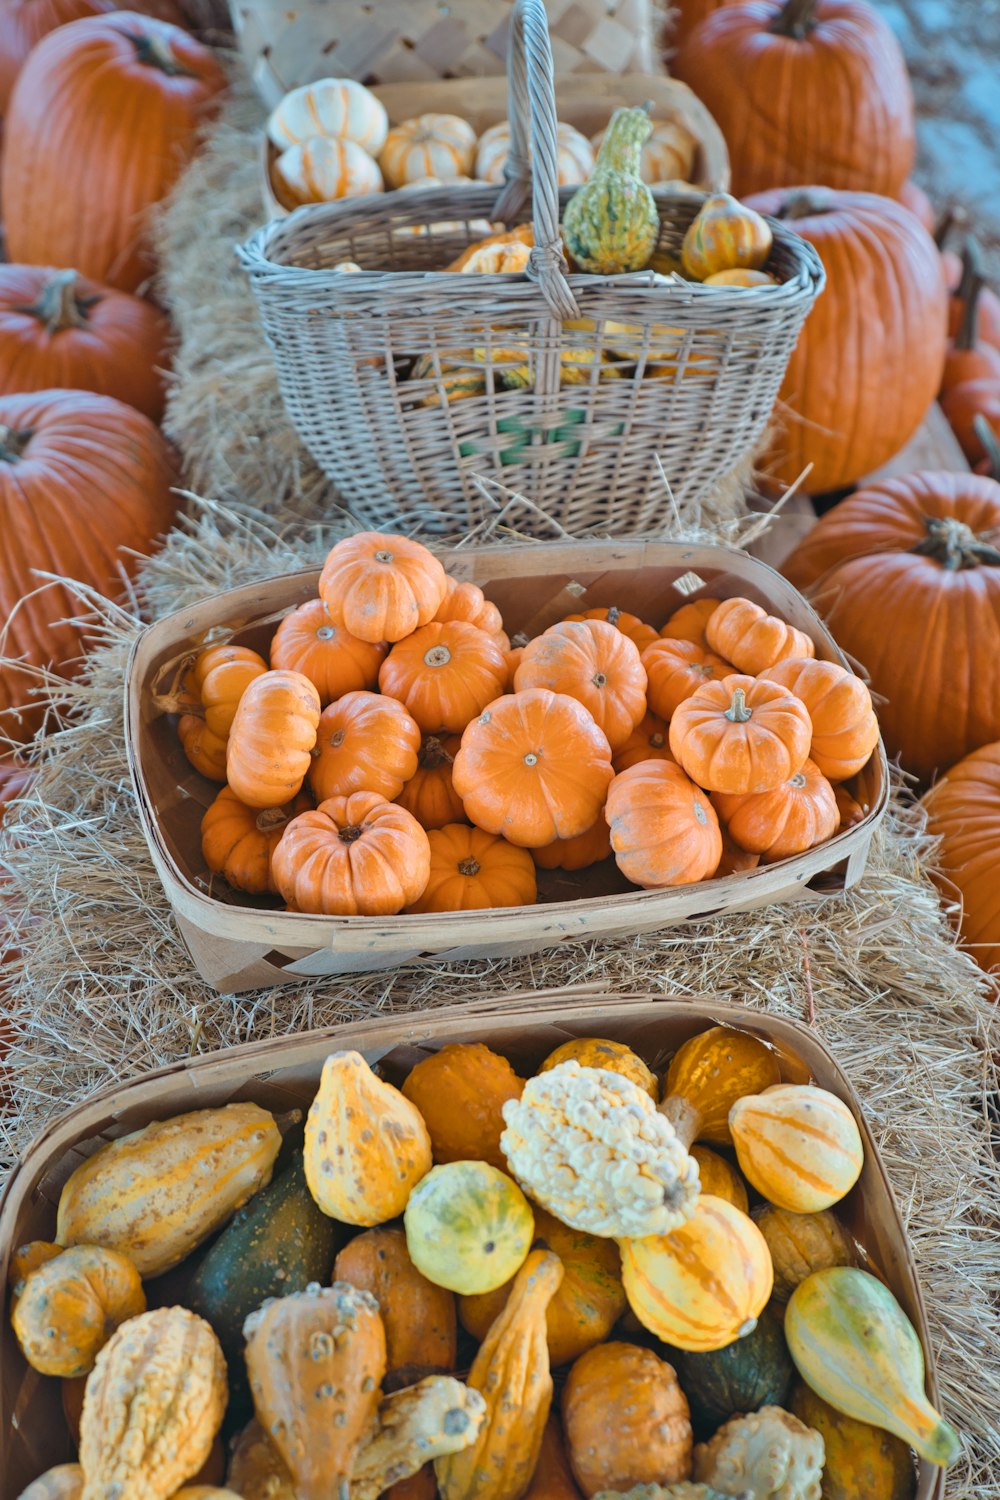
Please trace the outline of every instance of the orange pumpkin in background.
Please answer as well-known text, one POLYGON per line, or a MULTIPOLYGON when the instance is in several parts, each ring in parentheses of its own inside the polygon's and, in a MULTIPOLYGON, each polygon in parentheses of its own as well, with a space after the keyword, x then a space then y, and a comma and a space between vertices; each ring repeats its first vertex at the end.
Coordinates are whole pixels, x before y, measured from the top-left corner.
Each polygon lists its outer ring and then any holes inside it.
POLYGON ((0 117, 5 113, 16 78, 33 47, 52 31, 73 21, 89 16, 106 14, 115 8, 113 0, 4 0, 0 7, 0 117))
POLYGON ((493 636, 504 649, 509 648, 509 641, 503 629, 503 621, 499 608, 486 598, 481 588, 473 582, 461 582, 448 574, 446 578, 446 592, 434 616, 435 621, 463 621, 473 625, 493 636))
POLYGON ((602 814, 591 828, 573 838, 556 840, 549 844, 532 851, 536 866, 547 870, 558 869, 574 871, 589 867, 611 856, 610 831, 602 814))
POLYGON ((407 909, 412 912, 447 912, 489 909, 534 904, 536 896, 535 866, 530 853, 509 843, 504 839, 463 823, 455 823, 427 833, 430 846, 430 873, 425 890, 407 909))
POLYGON ((896 202, 868 194, 809 187, 762 192, 750 201, 759 211, 781 219, 815 246, 826 270, 827 286, 810 315, 793 352, 779 394, 780 430, 764 466, 772 477, 790 485, 811 464, 807 485, 813 494, 850 485, 896 455, 919 427, 940 385, 945 353, 947 298, 940 257, 933 241, 911 213, 896 202))
POLYGON ((199 130, 214 111, 227 80, 214 53, 179 28, 132 12, 117 11, 76 21, 51 32, 31 52, 15 84, 5 122, 0 184, 0 205, 11 261, 68 267, 109 285, 133 292, 154 269, 148 246, 148 211, 166 196, 196 150, 199 130), (113 182, 113 191, 96 193, 94 182, 113 182))
POLYGON ((676 0, 669 14, 668 40, 674 53, 683 44, 694 29, 706 18, 725 6, 735 4, 739 0, 676 0))
POLYGON ((960 931, 962 941, 983 970, 1000 972, 1000 886, 997 863, 1000 846, 1000 742, 990 743, 961 760, 940 779, 925 797, 929 832, 941 841, 930 870, 945 900, 959 903, 960 910, 951 914, 960 931))

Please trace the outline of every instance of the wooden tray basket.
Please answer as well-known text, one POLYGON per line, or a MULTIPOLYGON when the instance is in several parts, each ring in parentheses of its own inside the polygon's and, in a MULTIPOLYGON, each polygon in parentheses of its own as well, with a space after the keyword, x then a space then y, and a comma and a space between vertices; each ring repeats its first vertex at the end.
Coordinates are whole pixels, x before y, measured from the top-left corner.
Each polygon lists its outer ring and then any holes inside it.
MULTIPOLYGON (((152 688, 162 668, 221 626, 238 642, 266 651, 276 618, 317 593, 318 569, 232 590, 160 621, 138 638, 130 658, 125 688, 129 758, 141 819, 157 870, 194 963, 206 981, 224 993, 301 981, 303 977, 532 953, 571 941, 651 931, 706 915, 747 909, 812 893, 839 893, 861 876, 872 835, 888 804, 888 772, 881 744, 857 782, 858 799, 870 809, 864 821, 805 854, 742 874, 671 890, 641 891, 627 884, 612 859, 575 874, 539 871, 538 905, 477 913, 406 914, 384 919, 293 914, 211 882, 200 849, 200 817, 219 789, 193 771, 182 752, 173 718, 156 710, 152 688)), ((744 595, 770 608, 814 639, 819 658, 845 661, 822 622, 789 583, 763 564, 736 549, 680 543, 628 541, 473 547, 438 553, 449 573, 476 582, 501 610, 508 631, 535 634, 573 612, 620 603, 659 628, 686 597, 744 595)))
MULTIPOLYGON (((37 1138, 11 1180, 0 1213, 0 1273, 5 1277, 11 1251, 31 1239, 52 1239, 60 1190, 71 1171, 105 1141, 176 1113, 249 1099, 277 1113, 309 1106, 325 1058, 333 1049, 357 1049, 397 1085, 420 1058, 450 1042, 483 1042, 507 1057, 521 1074, 531 1073, 556 1046, 572 1037, 598 1035, 627 1043, 659 1071, 685 1039, 718 1022, 747 1030, 775 1047, 786 1082, 812 1081, 833 1092, 852 1109, 862 1135, 866 1160, 859 1183, 836 1210, 867 1256, 869 1268, 884 1278, 915 1326, 925 1350, 927 1395, 937 1405, 939 1396, 925 1310, 910 1248, 878 1151, 848 1079, 813 1033, 796 1023, 705 997, 679 1001, 646 996, 611 996, 583 987, 504 997, 418 1016, 366 1022, 235 1048, 184 1062, 104 1091, 67 1114, 37 1138)), ((39 1376, 25 1365, 4 1315, 0 1344, 0 1450, 4 1451, 5 1495, 14 1496, 44 1468, 73 1456, 60 1405, 59 1382, 39 1376)), ((942 1470, 920 1462, 915 1500, 940 1500, 944 1489, 942 1470)))

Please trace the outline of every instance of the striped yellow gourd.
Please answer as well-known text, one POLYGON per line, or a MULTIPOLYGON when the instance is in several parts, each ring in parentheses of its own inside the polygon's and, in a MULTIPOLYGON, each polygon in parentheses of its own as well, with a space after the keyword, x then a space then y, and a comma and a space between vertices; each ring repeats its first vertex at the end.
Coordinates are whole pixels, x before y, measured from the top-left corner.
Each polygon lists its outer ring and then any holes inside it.
POLYGON ((962 1445, 956 1431, 929 1402, 924 1391, 924 1356, 919 1337, 891 1290, 869 1272, 843 1265, 814 1272, 794 1290, 786 1310, 785 1333, 791 1355, 802 1378, 826 1403, 848 1416, 895 1434, 931 1463, 947 1466, 958 1457, 962 1445))
POLYGON ((762 1235, 750 1218, 729 1202, 708 1194, 701 1194, 690 1219, 666 1235, 619 1241, 623 1282, 629 1303, 639 1321, 664 1342, 688 1351, 709 1351, 723 1348, 752 1330, 770 1295, 773 1277, 770 1255, 762 1235))
POLYGON ((762 269, 772 249, 772 230, 763 217, 728 194, 720 193, 707 198, 685 234, 682 249, 682 261, 685 274, 693 279, 701 281, 718 272, 739 269, 762 269))
POLYGON ((252 1103, 235 1103, 223 1107, 184 1113, 106 1144, 74 1171, 62 1189, 58 1210, 56 1241, 61 1245, 99 1245, 126 1254, 144 1278, 159 1275, 181 1261, 269 1181, 282 1138, 272 1114, 252 1103))
POLYGON ((865 1158, 859 1129, 849 1108, 832 1093, 812 1085, 779 1084, 734 1102, 728 1120, 740 1167, 750 1184, 773 1205, 798 1213, 812 1213, 829 1208, 842 1199, 859 1178, 865 1158))

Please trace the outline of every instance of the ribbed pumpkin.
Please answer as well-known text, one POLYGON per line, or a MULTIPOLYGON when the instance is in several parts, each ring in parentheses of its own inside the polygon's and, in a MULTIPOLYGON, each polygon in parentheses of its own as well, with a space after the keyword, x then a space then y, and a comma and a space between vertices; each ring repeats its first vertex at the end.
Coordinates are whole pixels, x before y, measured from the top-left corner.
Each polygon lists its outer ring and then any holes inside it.
POLYGON ((707 684, 680 704, 670 723, 670 747, 680 766, 698 785, 710 791, 739 795, 773 789, 801 769, 807 759, 811 736, 811 722, 804 704, 780 686, 747 676, 735 675, 707 684))
POLYGON ((379 669, 386 655, 387 645, 357 640, 342 626, 333 625, 322 600, 308 600, 289 613, 280 623, 271 642, 270 665, 273 669, 296 671, 307 677, 317 689, 322 708, 350 692, 374 689, 377 685, 379 669))
POLYGON ((742 1097, 760 1092, 778 1082, 780 1071, 777 1055, 761 1041, 748 1033, 723 1026, 713 1026, 690 1038, 682 1044, 670 1063, 664 1083, 664 1098, 659 1110, 672 1124, 680 1139, 687 1145, 698 1139, 725 1146, 734 1144, 729 1119, 731 1107, 742 1097))
POLYGON ((932 874, 947 902, 960 901, 959 911, 951 910, 952 921, 957 922, 963 943, 984 970, 1000 970, 1000 883, 997 879, 997 851, 1000 838, 1000 742, 995 742, 962 759, 936 783, 925 799, 930 833, 941 841, 933 861, 932 874))
POLYGON ((282 897, 300 912, 340 916, 379 916, 395 914, 419 898, 427 884, 430 868, 429 838, 410 813, 375 792, 361 791, 326 799, 314 810, 297 815, 287 826, 272 857, 272 874, 282 897))
POLYGON ((879 727, 868 688, 860 678, 837 663, 816 660, 786 659, 763 671, 763 678, 783 685, 806 705, 812 725, 810 760, 831 783, 847 780, 866 765, 878 742, 879 727))
POLYGON ((660 638, 642 652, 642 663, 648 678, 647 699, 651 712, 662 720, 668 721, 679 704, 709 681, 717 681, 732 673, 732 664, 713 652, 705 650, 693 642, 660 638))
POLYGON ((325 78, 290 89, 272 111, 267 122, 267 136, 278 148, 287 148, 318 136, 344 138, 353 142, 370 154, 377 156, 385 143, 388 130, 388 117, 380 100, 368 88, 351 78, 325 78))
POLYGON ((823 1500, 856 1500, 861 1495, 867 1500, 912 1500, 916 1486, 916 1476, 912 1456, 907 1444, 890 1433, 841 1413, 800 1381, 792 1394, 788 1409, 824 1440, 823 1500))
POLYGON ((850 1265, 856 1262, 856 1252, 850 1237, 833 1214, 826 1210, 810 1213, 796 1213, 768 1204, 755 1210, 753 1216, 769 1247, 774 1269, 774 1295, 776 1300, 786 1302, 797 1285, 815 1271, 835 1265, 850 1265))
POLYGON ((612 625, 628 637, 641 652, 658 638, 656 630, 638 617, 615 606, 604 608, 594 608, 579 614, 573 614, 566 616, 564 623, 584 621, 591 619, 602 621, 612 625))
POLYGON ((400 701, 424 733, 460 733, 486 706, 504 693, 507 679, 507 663, 503 649, 493 637, 476 626, 461 620, 429 623, 394 645, 379 671, 379 691, 400 701))
POLYGON ((664 1342, 691 1351, 721 1349, 751 1330, 771 1294, 773 1275, 768 1246, 753 1221, 727 1201, 704 1194, 698 1198, 692 1217, 667 1235, 620 1241, 623 1281, 630 1306, 642 1324, 664 1342))
POLYGON ((0 9, 0 118, 5 113, 16 78, 31 50, 45 35, 59 27, 87 16, 104 14, 113 8, 112 0, 6 0, 0 9))
POLYGON ((706 622, 705 634, 710 647, 733 665, 740 674, 756 675, 788 658, 812 658, 816 652, 811 638, 747 599, 734 597, 721 602, 706 622))
POLYGON ((860 1132, 849 1108, 831 1092, 812 1085, 780 1084, 768 1087, 758 1094, 741 1096, 731 1107, 729 1121, 741 1171, 754 1188, 776 1206, 802 1214, 829 1208, 843 1198, 859 1178, 865 1157, 860 1132))
POLYGON ((509 843, 504 839, 464 823, 456 823, 431 831, 427 835, 430 847, 430 874, 423 894, 407 908, 412 912, 430 912, 477 911, 534 904, 536 897, 535 865, 530 852, 509 843))
POLYGON ((652 713, 647 713, 615 754, 613 764, 616 773, 626 770, 642 761, 651 759, 673 761, 674 757, 669 747, 669 727, 667 721, 652 713))
POLYGON ((708 798, 679 766, 664 760, 639 762, 616 776, 609 787, 605 809, 615 859, 624 876, 634 883, 648 889, 689 884, 711 877, 717 867, 723 850, 718 820, 708 798))
MULTIPOLYGON (((815 246, 826 270, 827 283, 800 335, 779 392, 779 408, 785 416, 765 467, 773 478, 791 484, 811 462, 808 485, 814 493, 846 486, 879 467, 899 451, 917 430, 940 384, 945 352, 946 294, 939 256, 932 239, 910 212, 895 202, 869 194, 808 187, 760 193, 750 201, 760 212, 777 217, 815 246)), ((746 6, 720 13, 720 17, 739 16, 746 6)))
POLYGON ((718 607, 721 601, 713 598, 707 598, 690 602, 681 606, 670 616, 660 632, 661 637, 668 639, 690 640, 708 650, 706 632, 707 622, 718 607))
POLYGON ((832 786, 811 760, 807 760, 801 769, 778 787, 766 792, 737 796, 714 792, 712 800, 717 813, 735 843, 769 861, 785 858, 805 851, 830 838, 839 828, 840 816, 832 786))
POLYGON ((430 734, 424 738, 417 756, 417 770, 406 782, 394 800, 413 814, 422 827, 429 831, 462 821, 465 816, 462 800, 454 790, 452 782, 452 771, 454 760, 461 743, 460 735, 439 736, 430 734))
POLYGON ((377 792, 388 799, 398 797, 404 786, 417 772, 421 737, 419 727, 399 700, 364 690, 346 694, 323 710, 317 729, 316 754, 310 770, 310 784, 318 800, 364 791, 377 792))
POLYGON ((274 163, 273 172, 283 191, 281 195, 290 207, 354 198, 380 192, 384 183, 377 163, 354 141, 317 136, 283 151, 274 163))
POLYGON ((673 58, 671 71, 695 90, 720 125, 728 147, 734 192, 740 196, 783 185, 822 181, 833 188, 896 195, 911 172, 915 155, 914 106, 905 60, 889 24, 869 5, 856 0, 754 0, 748 5, 724 5, 688 35, 673 58))
POLYGON ((570 1371, 562 1396, 562 1418, 573 1474, 586 1497, 602 1491, 625 1492, 637 1484, 668 1484, 690 1474, 692 1442, 688 1403, 671 1365, 648 1349, 617 1341, 596 1346, 578 1359, 570 1371))
POLYGON ((646 712, 646 674, 635 642, 607 621, 587 619, 557 624, 529 642, 524 650, 514 678, 515 690, 546 689, 572 697, 582 703, 605 734, 613 752, 625 743, 646 712))
POLYGON ((157 422, 162 417, 165 397, 164 372, 168 365, 169 321, 148 302, 81 277, 76 271, 24 265, 0 265, 0 395, 58 388, 87 390, 119 399, 157 422))
POLYGON ((468 177, 473 170, 476 153, 476 133, 467 121, 453 114, 429 113, 402 122, 390 129, 379 157, 379 164, 388 187, 394 189, 432 176, 442 182, 459 177, 468 177))
MULTIPOLYGON (((176 503, 170 489, 177 480, 172 455, 163 438, 144 415, 111 398, 85 392, 49 391, 0 398, 0 535, 7 539, 0 568, 0 617, 4 622, 4 655, 35 667, 50 666, 67 677, 74 675, 85 631, 69 623, 81 614, 80 596, 56 583, 40 590, 36 571, 80 580, 104 596, 119 596, 123 569, 131 575, 139 563, 130 553, 146 553, 171 523, 176 503)), ((23 740, 40 723, 40 711, 31 707, 30 695, 37 679, 7 663, 0 670, 0 732, 23 740)))
MULTIPOLYGON (((556 154, 557 183, 560 187, 583 184, 594 168, 594 147, 579 130, 565 122, 558 122, 557 127, 556 154)), ((507 119, 486 129, 479 139, 475 165, 475 178, 499 185, 504 182, 504 172, 510 148, 511 123, 507 119)))
POLYGON ((203 816, 201 827, 201 846, 206 865, 212 873, 223 877, 228 885, 235 889, 258 894, 279 892, 271 870, 271 859, 289 821, 311 806, 309 798, 301 793, 294 801, 278 808, 260 809, 243 804, 230 787, 224 786, 203 816))
POLYGON ((435 1163, 482 1159, 502 1171, 507 1167, 499 1144, 504 1125, 501 1106, 509 1099, 520 1099, 524 1084, 507 1060, 481 1043, 451 1043, 416 1064, 401 1087, 403 1094, 418 1108, 429 1130, 435 1163))
POLYGON ((561 869, 574 871, 589 867, 611 855, 610 831, 604 817, 600 815, 592 828, 572 838, 555 840, 544 847, 531 850, 537 867, 545 869, 561 869))
POLYGON ((5 121, 0 196, 8 253, 12 261, 73 267, 84 275, 127 291, 134 291, 153 269, 147 243, 149 210, 168 193, 195 151, 199 130, 213 112, 226 79, 214 53, 179 28, 127 11, 73 21, 46 36, 31 53, 15 84, 5 121), (113 194, 97 194, 92 184, 100 180, 114 181, 113 194), (38 190, 41 182, 56 184, 51 192, 38 190))
POLYGON ((482 1161, 461 1160, 434 1166, 410 1194, 403 1217, 410 1257, 419 1270, 435 1284, 465 1295, 488 1292, 503 1284, 523 1266, 535 1234, 532 1208, 515 1181, 506 1173, 482 1161))
POLYGON ((233 718, 227 748, 227 780, 241 801, 254 808, 274 808, 297 797, 310 766, 311 753, 315 745, 320 717, 319 696, 311 682, 298 672, 268 671, 254 678, 244 690, 233 718))
POLYGON ((583 1037, 572 1039, 560 1045, 546 1058, 537 1071, 542 1074, 571 1059, 576 1061, 581 1067, 603 1069, 621 1074, 637 1085, 655 1101, 659 1098, 659 1088, 656 1076, 643 1060, 630 1048, 622 1043, 600 1038, 583 1037))
POLYGON ((428 1281, 414 1266, 407 1250, 405 1233, 400 1227, 380 1226, 361 1233, 339 1252, 333 1268, 333 1280, 346 1281, 373 1296, 378 1304, 385 1333, 387 1374, 398 1372, 414 1373, 449 1372, 455 1368, 457 1336, 456 1308, 454 1294, 428 1281))
POLYGON ((845 652, 863 665, 874 692, 887 701, 880 704, 879 719, 887 750, 924 781, 1000 735, 1000 484, 981 476, 935 471, 885 480, 856 493, 823 517, 782 566, 794 586, 807 592, 845 652))
POLYGON ((724 825, 722 829, 723 853, 713 878, 721 878, 728 875, 745 873, 758 867, 761 856, 742 850, 732 839, 724 825))
POLYGON ((433 618, 438 621, 462 621, 476 626, 491 635, 506 649, 509 645, 503 626, 502 616, 498 607, 486 598, 481 588, 473 582, 461 582, 449 574, 446 578, 446 593, 433 618))
POLYGON ((327 556, 319 582, 319 593, 334 624, 342 624, 355 637, 372 643, 395 642, 433 619, 448 590, 442 564, 421 544, 396 534, 363 532, 338 541, 327 556))

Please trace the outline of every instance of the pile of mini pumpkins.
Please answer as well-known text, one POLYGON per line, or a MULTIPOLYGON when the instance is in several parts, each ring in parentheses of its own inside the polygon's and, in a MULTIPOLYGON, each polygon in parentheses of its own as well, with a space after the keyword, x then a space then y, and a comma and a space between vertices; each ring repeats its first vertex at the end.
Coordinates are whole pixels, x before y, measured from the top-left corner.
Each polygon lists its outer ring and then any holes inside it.
POLYGON ((592 1037, 564 1042, 527 1081, 483 1043, 452 1043, 420 1060, 397 1089, 352 1050, 328 1056, 301 1140, 252 1102, 176 1115, 104 1145, 73 1172, 61 1192, 55 1241, 22 1246, 12 1266, 12 1323, 25 1358, 43 1375, 59 1378, 80 1461, 46 1472, 20 1500, 70 1500, 106 1494, 208 1497, 222 1481, 243 1500, 372 1500, 387 1491, 397 1500, 578 1500, 629 1494, 636 1500, 712 1500, 719 1496, 812 1500, 831 1495, 900 1500, 914 1493, 911 1445, 933 1464, 953 1461, 960 1439, 924 1396, 922 1346, 905 1313, 831 1209, 857 1183, 865 1153, 851 1109, 820 1086, 782 1082, 777 1056, 756 1037, 717 1025, 685 1041, 670 1063, 663 1090, 644 1060, 622 1043, 592 1037), (232 1442, 227 1466, 218 1440, 223 1423, 232 1442))
POLYGON ((316 597, 279 622, 268 661, 246 646, 211 644, 184 662, 180 691, 159 704, 181 710, 177 730, 187 758, 200 773, 225 785, 204 815, 201 840, 208 869, 240 891, 280 895, 295 912, 373 916, 525 905, 536 900, 536 869, 581 870, 613 854, 623 875, 638 887, 662 888, 706 880, 803 852, 865 815, 844 784, 865 766, 878 741, 878 725, 865 684, 841 665, 815 660, 812 640, 747 599, 703 600, 682 606, 658 634, 652 626, 618 609, 590 609, 512 647, 498 610, 475 584, 455 581, 428 548, 400 536, 364 532, 337 542, 325 562, 316 597))

